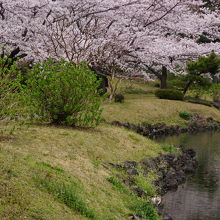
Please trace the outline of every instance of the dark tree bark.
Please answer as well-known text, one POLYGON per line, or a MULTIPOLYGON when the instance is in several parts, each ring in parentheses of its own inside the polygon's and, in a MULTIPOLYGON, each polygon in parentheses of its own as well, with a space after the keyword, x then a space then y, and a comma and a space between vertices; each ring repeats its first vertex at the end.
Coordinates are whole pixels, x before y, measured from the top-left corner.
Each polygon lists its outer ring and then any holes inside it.
MULTIPOLYGON (((2 67, 4 68, 5 67, 10 68, 13 64, 14 62, 27 56, 27 55, 28 54, 24 53, 20 55, 17 55, 20 53, 20 49, 18 46, 17 48, 13 49, 8 56, 7 56, 5 61, 2 67)), ((4 50, 0 56, 3 58, 4 58, 5 54, 5 52, 4 50)))
POLYGON ((4 9, 3 4, 1 1, 0 6, 0 15, 3 21, 4 19, 5 21, 5 7, 4 9))
POLYGON ((159 78, 161 82, 161 89, 166 89, 167 87, 167 69, 164 65, 162 68, 162 73, 159 77, 159 78))
POLYGON ((108 79, 106 75, 103 74, 104 70, 102 68, 98 67, 97 67, 90 65, 89 67, 92 71, 96 73, 97 79, 100 80, 100 84, 98 88, 96 88, 100 91, 100 95, 102 95, 102 96, 107 92, 107 88, 109 87, 108 79))
POLYGON ((187 81, 187 82, 183 90, 183 94, 185 95, 191 85, 193 81, 191 80, 187 81))
POLYGON ((167 68, 164 66, 162 66, 162 68, 161 73, 157 73, 159 72, 157 71, 150 66, 149 66, 145 64, 145 67, 149 70, 156 76, 157 76, 157 77, 160 81, 161 85, 160 86, 161 89, 166 89, 167 87, 167 77, 168 73, 167 72, 167 68))

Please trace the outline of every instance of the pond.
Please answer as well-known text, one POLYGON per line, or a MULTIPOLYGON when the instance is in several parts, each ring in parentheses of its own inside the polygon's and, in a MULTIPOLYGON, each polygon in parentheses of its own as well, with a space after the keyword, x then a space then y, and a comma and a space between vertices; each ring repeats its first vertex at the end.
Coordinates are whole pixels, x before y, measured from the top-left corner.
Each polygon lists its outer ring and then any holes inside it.
POLYGON ((179 136, 171 137, 165 137, 157 141, 164 144, 183 145, 195 149, 197 153, 197 157, 199 164, 199 166, 194 176, 189 176, 185 184, 179 186, 177 191, 173 192, 169 192, 164 196, 163 201, 164 204, 163 213, 166 213, 172 216, 173 220, 220 220, 220 132, 206 132, 192 135, 187 134, 183 134, 179 136))

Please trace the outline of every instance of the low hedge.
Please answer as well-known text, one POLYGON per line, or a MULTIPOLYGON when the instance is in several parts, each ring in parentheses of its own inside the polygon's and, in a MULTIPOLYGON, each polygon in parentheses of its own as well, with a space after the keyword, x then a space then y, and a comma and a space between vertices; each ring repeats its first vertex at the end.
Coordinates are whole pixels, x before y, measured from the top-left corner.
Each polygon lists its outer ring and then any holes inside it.
POLYGON ((181 91, 172 89, 159 89, 157 90, 156 90, 155 94, 158 98, 162 99, 177 100, 183 100, 184 96, 184 95, 181 91))
POLYGON ((115 100, 115 102, 123 103, 125 98, 124 95, 120 94, 116 94, 114 98, 115 100))

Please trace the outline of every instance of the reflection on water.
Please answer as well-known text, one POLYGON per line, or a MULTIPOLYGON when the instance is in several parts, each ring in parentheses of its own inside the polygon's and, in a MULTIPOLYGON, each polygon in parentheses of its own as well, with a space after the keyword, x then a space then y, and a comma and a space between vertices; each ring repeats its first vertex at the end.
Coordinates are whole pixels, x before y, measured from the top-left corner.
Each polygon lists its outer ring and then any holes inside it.
POLYGON ((168 137, 160 139, 158 142, 165 144, 183 145, 194 148, 197 153, 197 157, 199 164, 199 166, 194 176, 189 177, 186 183, 180 186, 176 192, 169 192, 165 195, 164 200, 164 213, 168 213, 175 220, 220 220, 220 133, 216 132, 207 132, 205 133, 196 134, 194 135, 184 134, 177 137, 168 137))

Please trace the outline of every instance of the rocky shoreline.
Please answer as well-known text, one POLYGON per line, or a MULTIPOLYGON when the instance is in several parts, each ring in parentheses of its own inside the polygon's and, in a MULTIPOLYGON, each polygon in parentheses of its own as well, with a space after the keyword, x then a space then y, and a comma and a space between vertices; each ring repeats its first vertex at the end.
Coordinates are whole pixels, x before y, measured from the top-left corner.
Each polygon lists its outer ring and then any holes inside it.
POLYGON ((155 139, 162 136, 167 136, 178 135, 182 133, 193 133, 205 131, 220 131, 220 122, 216 121, 212 118, 211 117, 207 118, 202 117, 197 114, 193 114, 190 120, 186 122, 186 128, 181 127, 177 125, 171 125, 169 126, 164 123, 159 123, 151 125, 152 124, 144 123, 138 124, 128 123, 130 122, 125 123, 118 121, 113 121, 112 124, 113 125, 128 128, 126 129, 132 130, 138 133, 151 139, 155 139))
MULTIPOLYGON (((183 184, 186 180, 186 175, 194 173, 197 167, 196 152, 192 149, 187 149, 182 146, 178 146, 179 154, 176 155, 172 154, 161 154, 155 158, 143 158, 140 162, 132 161, 126 161, 122 163, 118 164, 109 163, 108 165, 122 171, 125 175, 119 177, 120 179, 136 196, 145 198, 145 197, 149 196, 147 191, 146 191, 139 185, 135 181, 135 177, 141 174, 147 176, 149 172, 153 172, 157 173, 157 178, 154 183, 157 189, 157 194, 162 196, 170 190, 176 190, 180 184, 183 184)), ((136 214, 130 215, 130 219, 140 219, 138 220, 145 219, 138 213, 134 213, 136 214)), ((167 220, 173 220, 169 215, 163 215, 162 217, 167 220)), ((160 202, 154 201, 155 205, 159 205, 160 202)), ((160 209, 158 206, 158 211, 160 214, 160 209)))
MULTIPOLYGON (((127 177, 120 178, 123 183, 129 187, 131 191, 139 197, 144 197, 149 196, 147 192, 138 185, 135 181, 135 177, 139 175, 140 170, 146 177, 148 173, 152 171, 157 174, 158 177, 154 183, 157 189, 157 194, 161 196, 165 194, 170 190, 176 190, 179 185, 183 184, 186 180, 187 175, 194 173, 198 165, 196 158, 196 152, 192 149, 188 149, 182 146, 178 146, 179 154, 161 154, 155 158, 143 158, 140 162, 132 161, 126 161, 120 164, 109 163, 110 166, 119 169, 125 173, 127 177)), ((186 128, 177 125, 173 125, 169 126, 164 123, 151 124, 143 123, 139 124, 125 123, 118 121, 113 121, 112 125, 123 127, 136 132, 151 139, 155 139, 163 136, 167 136, 178 135, 184 133, 194 133, 206 131, 220 131, 220 122, 216 121, 212 117, 206 118, 202 117, 197 114, 192 114, 190 120, 186 122, 186 128)), ((162 203, 158 202, 156 198, 153 202, 158 208, 158 213, 161 214, 164 220, 174 220, 168 215, 162 215, 160 211, 162 210, 161 207, 162 203)), ((145 218, 138 213, 130 215, 129 219, 134 219, 141 220, 145 218)))

